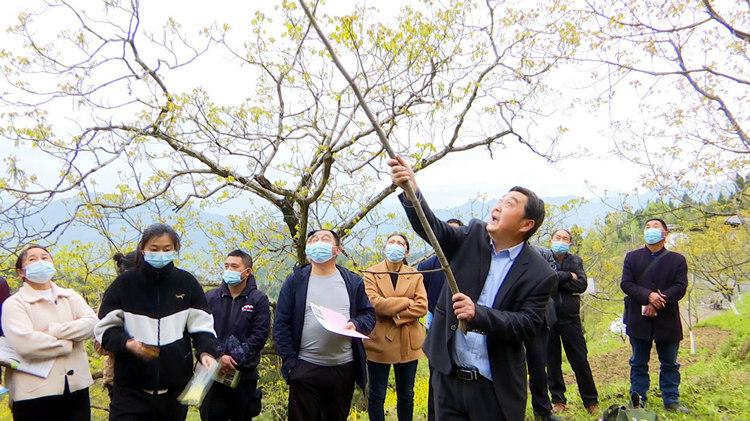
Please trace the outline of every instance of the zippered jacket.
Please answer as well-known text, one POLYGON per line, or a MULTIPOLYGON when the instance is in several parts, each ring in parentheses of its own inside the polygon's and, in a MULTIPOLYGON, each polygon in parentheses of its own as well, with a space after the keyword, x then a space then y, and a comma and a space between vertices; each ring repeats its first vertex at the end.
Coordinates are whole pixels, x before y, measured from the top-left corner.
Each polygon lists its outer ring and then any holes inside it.
POLYGON ((238 296, 233 298, 226 283, 222 282, 219 288, 213 289, 206 294, 209 307, 214 319, 214 327, 219 341, 218 352, 223 355, 229 355, 237 362, 239 370, 243 372, 243 376, 249 376, 257 377, 255 370, 259 363, 261 352, 268 338, 270 330, 270 316, 269 299, 263 292, 258 289, 254 276, 250 274, 244 289, 238 296))
POLYGON ((217 357, 217 343, 213 323, 204 292, 195 277, 187 271, 175 267, 172 263, 160 269, 156 269, 143 261, 140 267, 121 274, 105 292, 99 311, 99 320, 95 329, 95 336, 105 350, 115 354, 114 381, 118 386, 135 389, 158 390, 183 388, 192 376, 193 368, 193 347, 197 358, 204 352, 217 357), (131 338, 159 348, 159 358, 146 362, 126 349, 126 341, 131 338))
MULTIPOLYGON (((288 381, 289 376, 298 363, 298 358, 307 302, 307 292, 312 266, 308 264, 294 269, 293 273, 286 279, 281 288, 276 308, 273 331, 273 336, 277 353, 282 359, 281 373, 284 379, 288 381)), ((350 320, 355 326, 357 331, 364 335, 369 335, 375 326, 375 311, 366 293, 363 280, 357 275, 342 267, 336 266, 344 281, 350 300, 350 320)), ((355 376, 355 383, 366 391, 367 376, 366 355, 362 339, 351 338, 355 376)))

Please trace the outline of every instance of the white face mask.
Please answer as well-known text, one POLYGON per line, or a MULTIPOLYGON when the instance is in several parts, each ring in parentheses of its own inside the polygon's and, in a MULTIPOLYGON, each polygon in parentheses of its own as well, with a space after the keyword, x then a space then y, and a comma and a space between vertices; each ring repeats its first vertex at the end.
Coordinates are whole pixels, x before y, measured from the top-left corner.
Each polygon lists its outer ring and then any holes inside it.
POLYGON ((40 284, 48 283, 56 273, 53 263, 49 261, 42 260, 28 265, 25 268, 25 277, 28 281, 40 284))

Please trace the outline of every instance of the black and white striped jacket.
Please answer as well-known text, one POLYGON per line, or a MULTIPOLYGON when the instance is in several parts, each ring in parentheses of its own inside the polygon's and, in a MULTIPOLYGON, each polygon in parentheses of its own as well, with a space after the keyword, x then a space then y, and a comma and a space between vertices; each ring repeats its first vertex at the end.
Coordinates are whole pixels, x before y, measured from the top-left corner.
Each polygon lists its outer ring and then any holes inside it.
POLYGON ((105 292, 99 311, 100 320, 95 327, 95 336, 105 349, 115 355, 114 381, 118 386, 136 389, 158 390, 183 388, 190 379, 193 369, 192 347, 198 357, 203 351, 216 357, 216 337, 205 294, 195 277, 191 274, 170 264, 161 269, 156 269, 143 261, 140 267, 121 274, 105 292), (159 358, 149 362, 143 361, 128 351, 125 344, 131 337, 145 344, 160 347, 159 358))

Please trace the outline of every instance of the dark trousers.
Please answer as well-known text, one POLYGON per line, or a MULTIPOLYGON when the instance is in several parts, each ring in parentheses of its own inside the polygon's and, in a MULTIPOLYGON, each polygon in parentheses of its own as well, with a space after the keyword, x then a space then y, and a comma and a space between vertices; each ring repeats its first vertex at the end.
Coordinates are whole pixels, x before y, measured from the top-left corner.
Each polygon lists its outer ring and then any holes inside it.
POLYGON ((479 380, 469 381, 461 380, 454 376, 434 371, 431 380, 435 394, 435 415, 437 421, 457 421, 462 420, 481 421, 491 419, 497 421, 505 421, 491 381, 480 376, 479 380))
POLYGON ((428 365, 429 370, 428 387, 428 398, 427 421, 435 421, 434 395, 434 389, 432 385, 432 381, 433 369, 431 365, 428 365))
POLYGON ((550 329, 548 350, 548 385, 553 403, 566 403, 565 393, 566 389, 561 368, 562 362, 561 342, 568 360, 575 375, 579 393, 585 407, 598 404, 598 394, 587 357, 587 348, 580 320, 562 322, 558 322, 550 329))
POLYGON ((188 410, 187 406, 181 404, 177 399, 182 390, 171 390, 163 394, 151 394, 139 389, 132 389, 119 386, 115 383, 112 387, 112 399, 110 403, 109 421, 184 421, 188 410))
POLYGON ((261 411, 261 399, 262 393, 257 387, 257 379, 250 377, 241 377, 239 383, 235 389, 215 381, 200 407, 201 421, 247 421, 258 415, 261 411))
MULTIPOLYGON (((659 386, 663 401, 665 405, 679 402, 680 366, 677 362, 677 356, 679 348, 679 341, 674 342, 656 342, 656 348, 660 364, 659 379, 659 386)), ((632 356, 630 360, 631 369, 630 374, 631 383, 630 392, 638 393, 645 401, 650 384, 648 369, 648 364, 653 341, 629 337, 632 349, 632 356)))
POLYGON ((48 396, 32 399, 17 401, 12 403, 12 412, 14 421, 38 421, 45 420, 68 421, 90 421, 91 417, 91 412, 89 392, 88 388, 73 392, 69 392, 67 382, 65 388, 65 392, 61 395, 48 396))
POLYGON ((541 416, 546 416, 551 414, 552 408, 548 391, 548 382, 546 366, 547 362, 548 330, 546 326, 539 331, 535 337, 530 339, 525 342, 527 363, 529 378, 529 384, 531 395, 531 401, 534 414, 541 416))
MULTIPOLYGON (((418 362, 418 359, 410 362, 393 364, 397 397, 397 416, 399 421, 411 421, 413 418, 414 400, 414 385, 418 362)), ((385 364, 369 361, 367 362, 369 377, 368 413, 371 421, 385 421, 384 406, 391 364, 385 364)))
POLYGON ((346 421, 349 414, 354 388, 354 366, 352 362, 338 366, 320 366, 300 359, 289 376, 288 381, 289 386, 288 419, 292 421, 346 421))

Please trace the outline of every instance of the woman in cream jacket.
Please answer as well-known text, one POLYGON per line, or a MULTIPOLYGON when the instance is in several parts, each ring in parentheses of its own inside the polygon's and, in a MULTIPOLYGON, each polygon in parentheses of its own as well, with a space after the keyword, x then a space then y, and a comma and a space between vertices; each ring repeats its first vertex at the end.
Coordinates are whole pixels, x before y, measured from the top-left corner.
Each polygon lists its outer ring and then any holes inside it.
POLYGON ((10 391, 13 417, 16 421, 36 421, 49 419, 77 421, 90 421, 90 404, 88 388, 93 382, 84 345, 85 340, 93 337, 93 329, 98 319, 92 309, 79 294, 70 289, 59 287, 51 280, 55 273, 52 257, 46 249, 37 245, 30 245, 23 250, 16 261, 16 271, 24 282, 18 291, 2 305, 2 327, 9 344, 21 357, 34 363, 54 360, 54 364, 46 378, 39 377, 9 368, 6 383, 10 391))
POLYGON ((369 378, 370 382, 368 409, 370 420, 376 421, 384 420, 384 403, 390 368, 394 366, 395 379, 397 395, 397 413, 399 421, 410 421, 413 416, 414 383, 418 360, 423 354, 421 350, 426 331, 418 319, 427 313, 427 298, 422 276, 416 269, 405 264, 405 258, 409 252, 409 242, 403 234, 392 234, 386 241, 385 254, 387 259, 365 271, 365 285, 366 291, 375 309, 377 322, 369 340, 364 342, 367 353, 369 378))

